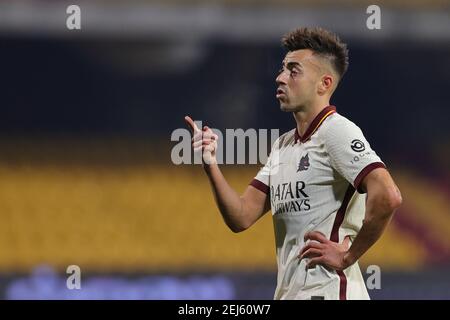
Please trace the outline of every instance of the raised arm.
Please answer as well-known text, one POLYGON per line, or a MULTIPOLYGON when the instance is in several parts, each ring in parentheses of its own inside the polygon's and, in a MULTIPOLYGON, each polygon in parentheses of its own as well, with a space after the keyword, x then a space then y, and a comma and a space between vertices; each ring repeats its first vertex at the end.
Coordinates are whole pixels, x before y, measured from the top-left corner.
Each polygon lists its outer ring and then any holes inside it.
POLYGON ((234 232, 240 232, 245 230, 251 226, 270 209, 269 199, 267 195, 254 187, 249 185, 245 191, 241 196, 229 185, 219 168, 216 159, 216 153, 218 136, 214 134, 212 130, 206 126, 201 131, 190 117, 186 116, 185 120, 193 133, 192 145, 195 152, 202 152, 203 166, 210 183, 216 203, 227 226, 234 232))

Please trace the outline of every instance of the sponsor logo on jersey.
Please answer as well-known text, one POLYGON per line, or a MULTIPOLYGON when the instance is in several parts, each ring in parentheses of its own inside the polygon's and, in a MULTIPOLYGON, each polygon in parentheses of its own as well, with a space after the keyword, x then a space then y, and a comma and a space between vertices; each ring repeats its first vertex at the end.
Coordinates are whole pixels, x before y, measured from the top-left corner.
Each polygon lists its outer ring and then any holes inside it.
POLYGON ((308 195, 305 191, 306 183, 303 181, 298 181, 294 183, 290 182, 270 186, 271 198, 272 206, 274 215, 282 213, 297 212, 304 211, 308 211, 311 209, 310 200, 308 195))
POLYGON ((355 164, 360 161, 363 157, 368 156, 372 154, 372 152, 371 150, 367 150, 367 151, 360 153, 359 154, 354 156, 350 161, 350 162, 352 165, 355 164))
POLYGON ((351 141, 351 149, 356 152, 361 152, 365 150, 365 146, 363 142, 362 141, 358 139, 355 139, 351 141))

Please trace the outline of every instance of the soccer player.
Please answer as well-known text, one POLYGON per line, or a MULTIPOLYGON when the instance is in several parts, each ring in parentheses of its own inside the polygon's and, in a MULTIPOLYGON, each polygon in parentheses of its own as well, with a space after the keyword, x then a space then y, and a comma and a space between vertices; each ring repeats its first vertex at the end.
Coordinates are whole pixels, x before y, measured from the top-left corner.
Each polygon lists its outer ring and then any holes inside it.
POLYGON ((233 232, 245 231, 271 208, 274 226, 278 271, 275 299, 370 299, 357 261, 380 237, 402 200, 400 192, 382 161, 372 148, 357 125, 338 113, 335 106, 330 105, 330 99, 348 67, 348 51, 346 45, 334 34, 321 28, 300 28, 283 36, 282 43, 287 52, 276 80, 278 87, 276 94, 281 110, 292 113, 296 122, 296 128, 280 136, 274 144, 267 162, 241 196, 231 188, 219 169, 215 157, 218 137, 206 125, 201 131, 189 117, 184 118, 193 131, 193 150, 203 152, 204 169, 209 179, 216 202, 225 222, 233 232))

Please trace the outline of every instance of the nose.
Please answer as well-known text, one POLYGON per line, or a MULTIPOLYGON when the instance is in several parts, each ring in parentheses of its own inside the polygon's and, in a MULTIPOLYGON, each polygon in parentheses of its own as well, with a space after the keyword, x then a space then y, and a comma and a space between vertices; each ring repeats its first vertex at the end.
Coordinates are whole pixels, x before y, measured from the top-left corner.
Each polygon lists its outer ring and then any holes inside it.
POLYGON ((276 81, 276 83, 279 85, 285 85, 287 84, 286 73, 287 72, 283 71, 277 76, 276 81))

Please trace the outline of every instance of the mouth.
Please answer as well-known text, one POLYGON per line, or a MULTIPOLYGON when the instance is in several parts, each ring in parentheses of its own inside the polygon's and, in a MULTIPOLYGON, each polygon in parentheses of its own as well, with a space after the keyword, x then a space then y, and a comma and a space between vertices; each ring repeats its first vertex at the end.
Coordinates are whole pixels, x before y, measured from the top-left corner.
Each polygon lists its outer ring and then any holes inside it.
POLYGON ((284 90, 280 88, 278 88, 276 92, 276 97, 278 98, 282 98, 280 97, 286 96, 286 94, 284 90))

